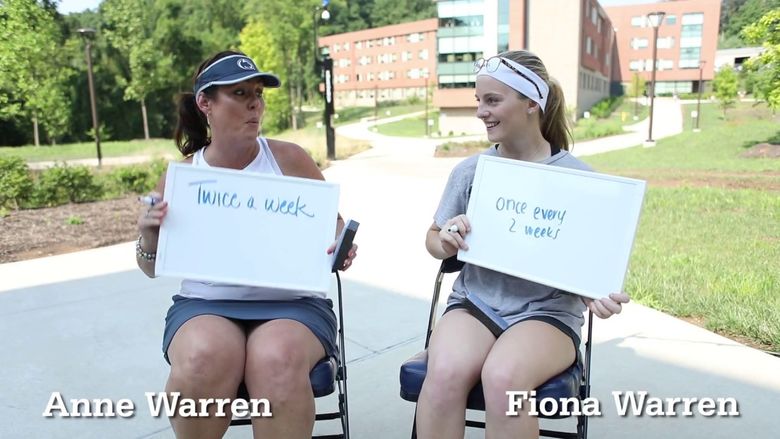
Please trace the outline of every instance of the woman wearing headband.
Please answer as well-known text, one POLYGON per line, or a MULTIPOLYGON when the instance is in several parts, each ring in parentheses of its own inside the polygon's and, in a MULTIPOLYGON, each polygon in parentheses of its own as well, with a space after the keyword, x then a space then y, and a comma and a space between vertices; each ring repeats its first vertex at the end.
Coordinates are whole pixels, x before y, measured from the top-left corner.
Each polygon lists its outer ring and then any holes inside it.
MULTIPOLYGON (((310 438, 314 420, 314 403, 309 376, 310 369, 323 357, 336 354, 336 320, 331 301, 319 293, 223 284, 185 279, 167 314, 163 342, 163 354, 172 366, 165 391, 198 401, 235 398, 240 383, 245 382, 251 399, 266 398, 270 403, 273 416, 252 421, 254 437, 310 438)), ((202 167, 220 167, 246 171, 323 180, 323 175, 306 152, 298 145, 258 136, 265 107, 263 98, 264 88, 280 87, 280 81, 275 75, 260 71, 252 60, 243 53, 228 51, 218 54, 202 63, 195 75, 193 93, 185 93, 180 98, 175 140, 187 163, 202 167)), ((136 248, 138 266, 149 276, 153 278, 159 229, 167 214, 167 202, 160 201, 164 183, 164 175, 150 201, 138 221, 140 235, 136 248)), ((217 404, 211 404, 211 417, 173 417, 171 421, 177 438, 220 438, 229 426, 231 416, 214 416, 217 404)), ((349 267, 356 254, 354 245, 342 269, 349 267)), ((339 217, 338 230, 345 226, 339 217)), ((336 244, 322 251, 332 252, 336 244)))
MULTIPOLYGON (((467 394, 481 379, 486 403, 486 437, 511 437, 534 438, 539 436, 538 420, 524 413, 515 417, 505 416, 508 404, 507 391, 531 391, 555 375, 569 368, 576 358, 586 306, 603 319, 621 311, 621 304, 628 302, 628 296, 621 293, 596 301, 584 301, 580 297, 543 285, 466 263, 455 281, 445 314, 434 329, 429 343, 427 373, 418 402, 417 429, 419 438, 462 438, 464 434, 464 416, 467 394), (493 309, 508 327, 505 331, 493 333, 464 307, 466 293, 473 295, 493 309)), ((476 116, 484 122, 488 139, 494 144, 481 154, 584 170, 591 169, 568 152, 570 139, 562 90, 557 82, 549 76, 540 58, 526 51, 512 51, 475 63, 477 112, 476 116)), ((426 248, 435 258, 444 259, 455 255, 459 249, 468 249, 463 239, 470 231, 470 224, 465 214, 479 155, 468 158, 457 165, 452 172, 426 238, 426 248)))

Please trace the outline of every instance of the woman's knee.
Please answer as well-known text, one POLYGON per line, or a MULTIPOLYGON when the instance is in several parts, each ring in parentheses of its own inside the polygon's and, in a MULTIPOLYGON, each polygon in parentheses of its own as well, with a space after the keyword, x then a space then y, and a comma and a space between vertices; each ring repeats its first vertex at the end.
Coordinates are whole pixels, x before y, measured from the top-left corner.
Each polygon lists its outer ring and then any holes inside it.
POLYGON ((529 392, 533 389, 533 385, 530 380, 528 375, 523 372, 523 368, 517 365, 501 364, 496 364, 496 362, 487 362, 482 370, 481 377, 486 406, 491 407, 506 407, 509 400, 508 392, 520 392, 524 391, 529 392))
POLYGON ((243 370, 244 361, 243 352, 227 350, 222 346, 217 344, 203 344, 191 349, 187 352, 177 356, 171 365, 171 377, 177 379, 192 383, 211 384, 226 380, 239 380, 243 370))
POLYGON ((425 385, 430 397, 447 399, 454 398, 460 398, 466 395, 475 386, 479 379, 480 365, 473 362, 469 362, 460 360, 456 357, 440 353, 436 358, 429 358, 425 381, 425 385))
POLYGON ((199 321, 192 321, 193 324, 176 334, 168 350, 168 356, 171 361, 171 379, 176 382, 183 383, 205 385, 215 384, 220 382, 240 380, 244 370, 245 348, 245 340, 242 333, 222 322, 205 320, 199 321))

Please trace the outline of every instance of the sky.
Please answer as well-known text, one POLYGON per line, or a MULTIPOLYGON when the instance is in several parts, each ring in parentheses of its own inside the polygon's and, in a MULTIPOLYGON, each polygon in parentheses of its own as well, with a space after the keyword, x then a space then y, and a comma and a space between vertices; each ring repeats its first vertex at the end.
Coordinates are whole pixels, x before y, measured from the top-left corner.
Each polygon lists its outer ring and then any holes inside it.
POLYGON ((58 3, 57 10, 63 15, 74 12, 81 12, 87 9, 96 9, 101 2, 101 0, 62 0, 58 3))

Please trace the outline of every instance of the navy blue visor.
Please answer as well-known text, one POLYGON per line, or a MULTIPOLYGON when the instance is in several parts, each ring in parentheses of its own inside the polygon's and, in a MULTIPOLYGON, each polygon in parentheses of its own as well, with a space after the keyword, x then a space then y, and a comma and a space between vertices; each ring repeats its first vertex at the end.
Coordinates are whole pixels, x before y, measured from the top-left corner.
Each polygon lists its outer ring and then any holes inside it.
POLYGON ((205 68, 198 76, 193 90, 196 97, 205 89, 213 85, 228 85, 233 84, 257 77, 260 78, 265 87, 273 88, 280 87, 281 82, 277 76, 271 73, 263 72, 259 71, 253 61, 248 57, 244 55, 231 55, 220 59, 205 68))

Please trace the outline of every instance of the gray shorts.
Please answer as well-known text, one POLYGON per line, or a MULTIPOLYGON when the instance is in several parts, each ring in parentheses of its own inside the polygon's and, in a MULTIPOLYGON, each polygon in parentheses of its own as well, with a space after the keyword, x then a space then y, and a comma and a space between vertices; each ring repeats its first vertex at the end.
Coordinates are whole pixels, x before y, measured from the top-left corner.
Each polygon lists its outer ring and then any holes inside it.
POLYGON ((278 319, 288 319, 301 322, 320 340, 327 356, 337 356, 336 336, 337 330, 337 324, 332 301, 328 299, 310 297, 284 301, 213 300, 189 298, 178 295, 173 295, 173 304, 169 309, 166 317, 162 348, 164 358, 170 364, 167 352, 169 346, 177 330, 190 319, 199 315, 215 315, 224 317, 234 321, 247 329, 261 323, 278 319))

